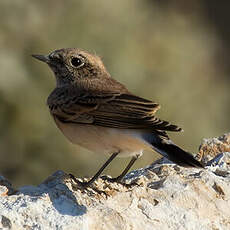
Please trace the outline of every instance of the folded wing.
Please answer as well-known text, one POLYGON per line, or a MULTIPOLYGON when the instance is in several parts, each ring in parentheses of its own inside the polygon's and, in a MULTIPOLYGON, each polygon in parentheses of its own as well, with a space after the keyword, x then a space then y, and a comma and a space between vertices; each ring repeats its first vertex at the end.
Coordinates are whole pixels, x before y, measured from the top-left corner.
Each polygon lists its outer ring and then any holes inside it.
POLYGON ((169 122, 158 119, 155 115, 156 111, 161 107, 156 103, 131 94, 109 93, 104 93, 96 96, 94 95, 86 94, 70 97, 68 94, 68 97, 63 97, 63 103, 60 103, 60 99, 59 97, 58 104, 49 105, 52 114, 56 117, 63 122, 80 123, 92 124, 105 127, 125 129, 146 129, 156 131, 162 131, 163 134, 165 130, 166 131, 181 131, 181 128, 175 125, 170 124, 169 122), (68 101, 64 100, 64 99, 68 98, 68 101))

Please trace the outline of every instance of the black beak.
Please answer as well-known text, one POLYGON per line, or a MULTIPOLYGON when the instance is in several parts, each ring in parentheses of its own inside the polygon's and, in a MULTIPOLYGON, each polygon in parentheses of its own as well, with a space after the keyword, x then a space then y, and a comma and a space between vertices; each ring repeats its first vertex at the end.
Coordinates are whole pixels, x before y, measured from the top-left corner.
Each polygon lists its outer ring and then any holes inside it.
POLYGON ((38 55, 34 54, 31 56, 43 62, 48 63, 49 63, 50 59, 48 55, 38 55))

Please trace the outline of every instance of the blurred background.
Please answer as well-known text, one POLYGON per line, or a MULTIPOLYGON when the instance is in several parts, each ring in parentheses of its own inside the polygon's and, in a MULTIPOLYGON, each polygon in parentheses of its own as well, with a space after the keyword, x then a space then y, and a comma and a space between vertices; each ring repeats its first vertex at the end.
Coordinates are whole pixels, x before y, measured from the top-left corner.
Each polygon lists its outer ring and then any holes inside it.
MULTIPOLYGON (((60 0, 39 1, 31 0, 0 0, 0 160, 0 173, 12 181, 15 185, 36 184, 41 182, 49 175, 57 170, 74 173, 77 177, 92 176, 108 157, 96 155, 70 143, 57 128, 50 115, 46 103, 46 99, 55 85, 55 80, 49 68, 44 64, 32 59, 31 54, 47 54, 55 49, 66 47, 78 47, 100 55, 112 76, 126 85, 134 93, 160 103, 162 107, 158 116, 182 127, 186 132, 170 135, 175 142, 191 152, 196 153, 202 138, 214 137, 230 131, 229 113, 230 109, 230 13, 230 1, 196 0, 192 1, 168 0, 125 0, 108 1, 104 0, 91 1, 70 0, 66 1, 60 0)), ((129 159, 122 158, 114 160, 105 172, 114 176, 119 174, 129 159)), ((156 160, 156 155, 147 153, 136 163, 134 168, 146 166, 156 160)))

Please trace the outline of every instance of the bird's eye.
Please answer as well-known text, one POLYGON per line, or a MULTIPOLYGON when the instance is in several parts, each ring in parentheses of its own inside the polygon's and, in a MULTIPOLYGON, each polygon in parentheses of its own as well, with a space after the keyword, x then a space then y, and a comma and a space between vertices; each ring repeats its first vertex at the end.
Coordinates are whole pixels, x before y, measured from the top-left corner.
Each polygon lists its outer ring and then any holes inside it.
POLYGON ((77 57, 73 57, 71 60, 71 65, 74 67, 78 68, 83 66, 84 64, 84 63, 81 59, 77 57))

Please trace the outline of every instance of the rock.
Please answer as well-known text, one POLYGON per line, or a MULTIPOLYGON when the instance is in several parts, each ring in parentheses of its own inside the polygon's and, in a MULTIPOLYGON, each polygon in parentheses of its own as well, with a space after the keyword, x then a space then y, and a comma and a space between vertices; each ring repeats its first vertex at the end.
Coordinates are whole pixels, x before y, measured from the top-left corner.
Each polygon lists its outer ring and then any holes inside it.
MULTIPOLYGON (((203 154, 209 163, 205 169, 189 168, 180 167, 165 160, 158 161, 147 167, 130 172, 125 178, 124 182, 133 185, 127 186, 106 181, 102 178, 98 179, 92 187, 87 189, 82 189, 76 185, 66 173, 58 171, 49 177, 41 184, 37 186, 24 186, 15 191, 9 183, 1 183, 0 191, 4 191, 0 197, 0 229, 38 229, 80 230, 88 229, 93 230, 146 229, 153 229, 160 230, 169 229, 176 230, 180 229, 199 230, 230 230, 230 152, 219 152, 211 162, 205 151, 202 147, 203 154)), ((208 152, 212 152, 208 146, 210 142, 206 142, 207 146, 208 152)), ((218 145, 222 140, 218 138, 218 145)))
POLYGON ((204 139, 199 148, 199 152, 197 157, 205 164, 219 154, 225 152, 230 152, 230 133, 228 133, 216 138, 204 139))
POLYGON ((15 191, 15 190, 12 186, 12 185, 4 176, 0 176, 0 196, 5 196, 13 194, 15 191))

